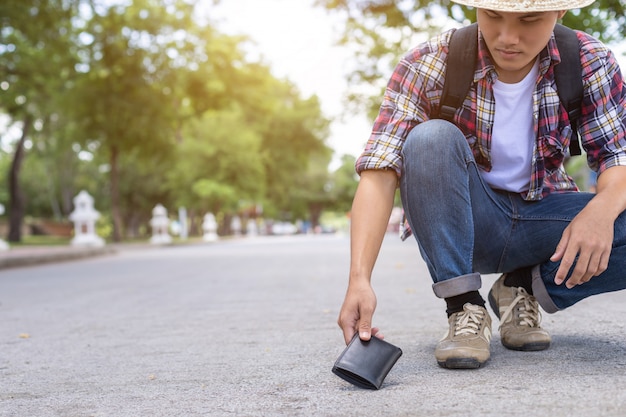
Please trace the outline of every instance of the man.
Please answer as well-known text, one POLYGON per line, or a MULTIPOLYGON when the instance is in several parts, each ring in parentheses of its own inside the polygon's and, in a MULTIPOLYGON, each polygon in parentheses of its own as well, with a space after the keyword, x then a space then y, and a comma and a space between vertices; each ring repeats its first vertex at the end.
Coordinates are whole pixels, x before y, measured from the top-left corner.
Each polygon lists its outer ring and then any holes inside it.
POLYGON ((568 9, 588 6, 594 0, 452 0, 476 8, 479 31, 478 57, 472 87, 451 123, 437 119, 442 90, 450 31, 416 48, 399 62, 389 82, 369 143, 355 166, 361 178, 353 203, 351 229, 351 262, 348 288, 338 321, 347 343, 357 331, 362 341, 383 334, 371 324, 377 302, 370 281, 392 207, 395 190, 399 186, 407 220, 431 275, 435 295, 446 300, 450 330, 437 346, 434 354, 439 365, 448 368, 478 368, 490 358, 491 320, 480 292, 482 273, 502 273, 489 292, 489 302, 500 322, 501 343, 509 349, 532 351, 547 349, 552 341, 548 332, 540 326, 539 304, 548 313, 560 311, 589 296, 626 288, 626 154, 625 121, 626 88, 613 54, 601 43, 583 32, 578 32, 584 94, 578 127, 590 168, 598 173, 597 194, 579 192, 571 177, 564 172, 563 163, 573 134, 566 111, 560 104, 554 77, 554 68, 561 60, 552 30, 568 9))

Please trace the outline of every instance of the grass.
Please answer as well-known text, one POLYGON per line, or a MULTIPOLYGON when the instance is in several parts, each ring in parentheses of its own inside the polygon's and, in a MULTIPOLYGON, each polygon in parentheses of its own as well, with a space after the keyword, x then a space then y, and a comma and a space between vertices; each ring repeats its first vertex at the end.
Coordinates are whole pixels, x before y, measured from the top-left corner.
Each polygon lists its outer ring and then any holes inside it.
POLYGON ((68 245, 72 239, 68 237, 57 236, 37 235, 30 235, 28 236, 22 236, 21 242, 10 242, 11 246, 53 246, 68 245))

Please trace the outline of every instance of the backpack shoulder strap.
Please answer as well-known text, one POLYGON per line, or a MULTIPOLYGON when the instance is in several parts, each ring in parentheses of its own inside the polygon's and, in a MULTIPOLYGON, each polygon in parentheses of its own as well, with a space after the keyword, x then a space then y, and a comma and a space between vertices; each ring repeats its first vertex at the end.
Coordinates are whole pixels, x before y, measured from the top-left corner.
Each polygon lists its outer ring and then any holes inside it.
MULTIPOLYGON (((452 35, 450 40, 443 91, 438 117, 452 122, 457 109, 462 105, 472 83, 477 57, 477 47, 478 27, 476 23, 456 30, 452 35)), ((557 23, 554 32, 561 59, 561 63, 555 67, 555 80, 560 100, 567 112, 573 133, 570 145, 570 156, 581 155, 581 147, 579 142, 578 123, 581 113, 581 107, 583 94, 582 71, 580 58, 578 38, 573 30, 557 23)))
POLYGON ((581 116, 581 107, 583 95, 582 71, 579 42, 575 31, 562 25, 557 24, 554 30, 557 45, 561 59, 560 64, 556 65, 554 70, 555 74, 555 80, 560 100, 567 111, 569 120, 573 131, 570 146, 570 156, 581 155, 581 147, 579 142, 578 123, 581 116))
POLYGON ((439 118, 452 121, 456 110, 460 108, 470 88, 473 79, 477 55, 478 24, 471 25, 458 29, 452 34, 449 45, 444 83, 443 93, 439 110, 439 118))

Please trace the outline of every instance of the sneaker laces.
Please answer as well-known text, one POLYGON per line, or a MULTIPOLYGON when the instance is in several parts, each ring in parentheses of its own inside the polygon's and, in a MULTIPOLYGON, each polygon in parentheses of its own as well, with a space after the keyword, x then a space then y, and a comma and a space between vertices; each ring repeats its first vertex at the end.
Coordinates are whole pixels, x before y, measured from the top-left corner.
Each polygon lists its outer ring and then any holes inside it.
POLYGON ((463 312, 459 312, 456 318, 454 333, 455 336, 464 335, 474 335, 478 334, 485 315, 485 310, 480 308, 479 306, 473 305, 468 303, 464 305, 464 309, 463 312))
POLYGON ((527 326, 532 328, 535 327, 540 327, 539 324, 541 320, 541 314, 538 308, 538 304, 534 296, 531 296, 522 286, 517 289, 517 296, 500 317, 500 327, 508 320, 509 316, 513 316, 513 312, 517 309, 518 313, 519 325, 527 326))

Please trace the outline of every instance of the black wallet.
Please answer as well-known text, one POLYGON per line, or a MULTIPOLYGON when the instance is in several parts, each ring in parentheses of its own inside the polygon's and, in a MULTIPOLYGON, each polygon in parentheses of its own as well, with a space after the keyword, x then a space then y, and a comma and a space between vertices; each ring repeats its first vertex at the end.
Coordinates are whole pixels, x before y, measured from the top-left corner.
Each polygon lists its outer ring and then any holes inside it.
POLYGON ((374 389, 380 389, 385 378, 402 354, 401 349, 385 341, 372 336, 369 342, 362 341, 357 333, 336 361, 331 371, 341 378, 361 388, 374 389))

